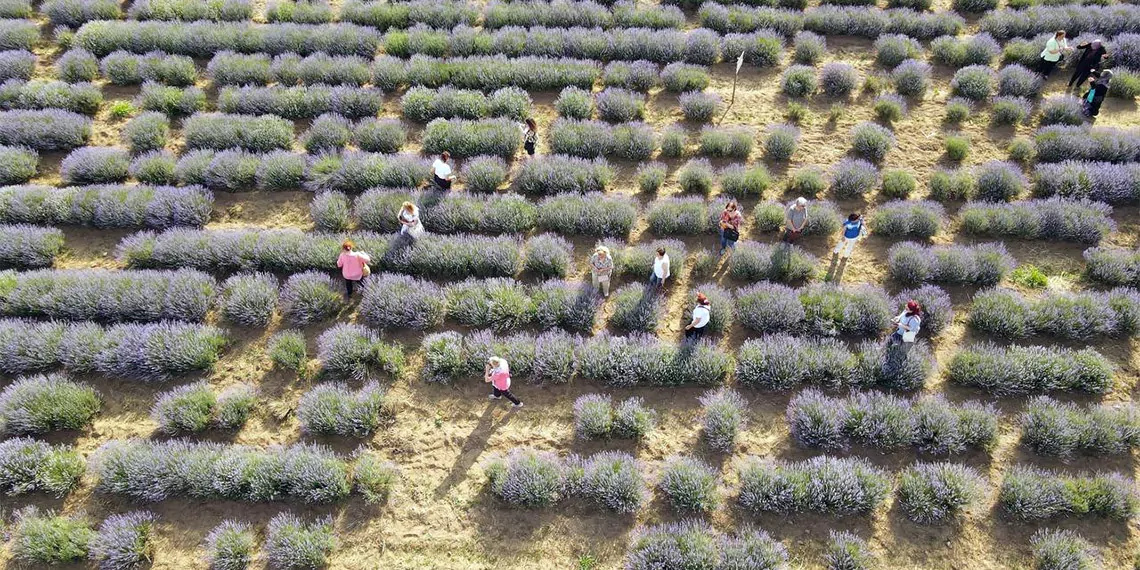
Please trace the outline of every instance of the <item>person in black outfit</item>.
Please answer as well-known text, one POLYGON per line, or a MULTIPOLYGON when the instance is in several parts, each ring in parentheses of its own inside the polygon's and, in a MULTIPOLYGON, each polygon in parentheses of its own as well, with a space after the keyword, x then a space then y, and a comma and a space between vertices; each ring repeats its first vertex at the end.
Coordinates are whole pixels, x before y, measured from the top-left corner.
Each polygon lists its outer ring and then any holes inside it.
POLYGON ((1105 70, 1095 77, 1088 91, 1082 97, 1083 109, 1086 115, 1094 118, 1098 115, 1100 107, 1108 91, 1111 79, 1113 75, 1112 70, 1105 70))
POLYGON ((1099 70, 1103 60, 1107 55, 1107 51, 1100 39, 1089 42, 1084 42, 1075 47, 1082 51, 1075 65, 1074 72, 1068 83, 1068 88, 1076 87, 1081 88, 1092 73, 1099 70))
POLYGON ((528 158, 534 156, 538 139, 537 128, 536 121, 532 118, 526 118, 524 128, 523 126, 524 142, 523 146, 528 158))

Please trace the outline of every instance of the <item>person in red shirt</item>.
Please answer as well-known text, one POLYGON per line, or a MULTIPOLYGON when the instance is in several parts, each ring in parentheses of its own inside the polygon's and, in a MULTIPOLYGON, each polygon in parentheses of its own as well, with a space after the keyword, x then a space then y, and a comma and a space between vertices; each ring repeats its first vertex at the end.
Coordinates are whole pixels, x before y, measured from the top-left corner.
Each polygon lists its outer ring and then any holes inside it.
POLYGON ((720 250, 718 255, 723 256, 727 250, 734 250, 736 242, 740 239, 739 231, 743 218, 736 201, 731 199, 726 205, 719 218, 720 250))
POLYGON ((346 286, 346 297, 351 297, 356 283, 360 282, 371 273, 368 265, 370 262, 370 258, 368 254, 363 252, 354 251, 354 243, 350 240, 345 240, 342 244, 342 251, 337 260, 337 267, 341 269, 346 286))
POLYGON ((519 400, 510 392, 511 380, 509 366, 508 362, 504 358, 494 356, 489 358, 485 367, 485 382, 491 383, 494 391, 488 397, 493 400, 498 400, 505 396, 511 402, 513 408, 520 408, 524 404, 519 400))

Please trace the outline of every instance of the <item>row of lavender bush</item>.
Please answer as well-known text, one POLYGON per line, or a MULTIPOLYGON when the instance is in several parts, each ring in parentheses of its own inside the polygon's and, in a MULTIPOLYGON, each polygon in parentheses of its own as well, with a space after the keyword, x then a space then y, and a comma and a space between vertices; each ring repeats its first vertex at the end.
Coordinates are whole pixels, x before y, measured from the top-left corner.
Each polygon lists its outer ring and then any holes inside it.
MULTIPOLYGON (((73 44, 101 57, 120 50, 142 54, 155 51, 201 58, 210 57, 219 52, 229 50, 246 53, 262 52, 271 54, 296 53, 303 55, 322 52, 332 55, 356 55, 369 57, 375 54, 379 45, 380 35, 372 29, 347 23, 322 25, 225 23, 206 22, 117 21, 101 20, 84 23, 75 33, 73 44)), ((16 45, 4 49, 17 49, 25 46, 16 45)))
POLYGON ((108 516, 95 531, 83 515, 63 515, 50 511, 41 511, 33 505, 15 511, 11 537, 12 556, 16 560, 27 565, 55 565, 79 562, 87 558, 100 568, 117 570, 136 567, 152 560, 155 552, 156 518, 152 512, 138 511, 108 516))
POLYGON ((0 187, 0 221, 13 224, 84 225, 100 228, 131 228, 150 227, 158 229, 177 226, 200 227, 209 221, 213 203, 213 195, 199 186, 190 186, 178 188, 166 186, 91 186, 62 188, 34 185, 0 187))
POLYGON ((201 432, 210 428, 229 430, 238 430, 243 426, 251 414, 257 399, 256 390, 248 385, 236 385, 218 394, 211 390, 206 382, 202 381, 178 387, 158 395, 151 411, 151 416, 162 433, 173 435, 201 432))
POLYGON ((1021 443, 1039 454, 1065 458, 1080 454, 1093 456, 1129 454, 1130 450, 1140 445, 1140 414, 1134 405, 1126 403, 1091 404, 1081 407, 1071 403, 1057 401, 1045 396, 1040 396, 1028 402, 1021 417, 1022 432, 1021 443))
POLYGON ((1024 346, 1013 345, 1004 347, 987 343, 964 347, 953 356, 947 367, 947 376, 950 381, 963 385, 982 389, 997 395, 1009 395, 1057 391, 1105 394, 1113 388, 1115 367, 1105 356, 1091 348, 1076 350, 1062 347, 1024 346))
POLYGON ((1140 252, 1130 249, 1107 247, 1087 249, 1083 255, 1086 262, 1086 274, 1091 280, 1101 283, 1114 286, 1127 286, 1140 287, 1140 252))
POLYGON ((1109 473, 1064 475, 1018 464, 1004 477, 998 496, 998 502, 1004 515, 1017 521, 1034 521, 1056 518, 1062 516, 1093 516, 1125 522, 1135 516, 1140 509, 1140 498, 1136 494, 1134 482, 1131 478, 1115 473, 1109 473))
POLYGON ((998 242, 966 246, 925 246, 912 242, 904 242, 893 245, 888 252, 888 276, 905 284, 916 284, 933 282, 947 284, 970 284, 982 286, 992 286, 1000 282, 1008 272, 1015 267, 1016 261, 1006 250, 1003 244, 998 242))
POLYGON ((28 269, 50 267, 62 249, 64 242, 63 232, 55 228, 20 224, 16 225, 0 225, 0 267, 10 267, 28 269))
POLYGON ((1084 340, 1099 336, 1132 336, 1140 332, 1140 293, 1130 288, 1118 288, 1108 292, 1083 292, 1079 293, 1049 292, 1035 298, 1028 298, 1012 290, 996 288, 977 292, 974 297, 968 323, 978 331, 1001 338, 1020 339, 1036 335, 1075 340, 1084 340))
POLYGON ((78 374, 96 373, 109 376, 147 381, 163 381, 182 374, 212 369, 227 341, 224 332, 212 326, 172 322, 163 322, 151 324, 122 324, 105 327, 92 323, 39 322, 17 319, 0 319, 0 370, 7 374, 15 375, 49 371, 60 368, 78 374))
POLYGON ((845 449, 852 443, 885 449, 916 447, 927 453, 938 454, 961 453, 971 449, 987 451, 996 445, 1000 415, 995 407, 975 402, 953 405, 940 396, 932 396, 908 399, 875 392, 859 393, 843 398, 829 397, 813 388, 799 393, 789 401, 786 416, 792 437, 800 444, 808 447, 826 449, 845 449))
MULTIPOLYGON (((959 210, 962 231, 968 234, 991 237, 1009 237, 1094 244, 1098 243, 1117 227, 1115 221, 1111 219, 1112 207, 1104 203, 1081 199, 1050 198, 1042 200, 1030 200, 1007 203, 969 202, 959 210)), ((1048 184, 1063 183, 1065 176, 1057 175, 1046 182, 1044 177, 1053 173, 1043 172, 1044 164, 1039 170, 1039 188, 1048 184)), ((1072 195, 1066 192, 1056 193, 1072 195)))
POLYGON ((195 270, 159 271, 110 271, 98 269, 42 270, 23 272, 0 272, 0 314, 11 317, 37 317, 75 321, 86 320, 105 322, 177 320, 195 322, 204 321, 216 295, 216 281, 211 277, 195 270))
POLYGON ((78 486, 85 469, 84 459, 73 446, 63 445, 53 445, 27 437, 15 437, 0 442, 0 472, 4 473, 0 480, 0 492, 9 497, 32 493, 42 493, 61 498, 78 486))
MULTIPOLYGON (((133 20, 188 21, 208 20, 213 21, 249 21, 253 16, 253 8, 249 0, 227 0, 223 2, 205 4, 187 0, 179 0, 158 2, 154 0, 141 0, 131 4, 126 13, 127 17, 133 20)), ((53 0, 45 3, 41 8, 54 25, 76 27, 93 20, 116 20, 123 16, 118 4, 106 1, 70 2, 59 0, 53 0)))

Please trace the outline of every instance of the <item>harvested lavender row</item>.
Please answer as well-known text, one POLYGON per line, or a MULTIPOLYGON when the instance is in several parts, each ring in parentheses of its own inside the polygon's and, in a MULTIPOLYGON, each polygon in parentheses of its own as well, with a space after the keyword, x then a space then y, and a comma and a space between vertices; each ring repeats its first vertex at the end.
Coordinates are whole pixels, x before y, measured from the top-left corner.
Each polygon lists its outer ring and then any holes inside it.
POLYGON ((1070 160, 1079 161, 1093 161, 1119 163, 1140 162, 1140 132, 1130 129, 1107 127, 1090 127, 1055 125, 1039 128, 1034 137, 1037 161, 1050 163, 1070 160))
POLYGON ((296 230, 271 230, 242 229, 238 230, 171 230, 161 233, 143 232, 126 237, 119 245, 118 258, 131 268, 194 268, 206 271, 257 270, 292 273, 310 270, 334 271, 343 239, 352 239, 359 250, 369 253, 377 270, 445 278, 513 276, 520 268, 522 242, 515 236, 488 237, 465 235, 426 235, 413 243, 401 237, 364 232, 347 235, 341 234, 307 233, 296 230))
POLYGON ((424 330, 441 326, 446 317, 469 327, 493 327, 500 330, 510 330, 533 324, 548 328, 559 327, 581 332, 592 330, 601 300, 594 289, 585 284, 562 281, 549 281, 532 287, 511 279, 468 280, 443 286, 409 276, 385 274, 369 280, 365 286, 359 314, 364 323, 382 329, 405 329, 424 330), (400 303, 390 303, 393 298, 403 299, 400 303))
POLYGON ((483 468, 487 476, 487 485, 491 493, 512 506, 533 508, 552 506, 570 497, 580 497, 599 506, 618 513, 635 513, 649 502, 650 494, 642 463, 626 452, 604 451, 587 458, 561 458, 552 453, 519 448, 506 455, 495 455, 484 461, 483 468))
POLYGON ((1106 292, 1087 292, 1079 293, 1049 292, 1037 298, 1027 298, 1011 290, 995 289, 981 291, 975 294, 971 308, 969 324, 978 331, 1001 338, 1018 339, 1033 336, 1051 336, 1063 339, 1084 340, 1099 336, 1133 336, 1140 333, 1140 293, 1130 288, 1119 288, 1106 292))
POLYGON ((1087 249, 1083 254, 1086 264, 1086 274, 1091 280, 1108 285, 1140 287, 1140 252, 1128 249, 1109 247, 1101 247, 1087 249))
POLYGON ((1112 36, 1129 32, 1140 32, 1140 7, 1127 4, 1104 6, 1094 6, 1074 4, 1055 6, 1030 6, 1024 9, 1004 8, 987 12, 980 22, 980 29, 1001 41, 1019 36, 1028 37, 1065 28, 1071 38, 1084 33, 1098 33, 1105 36, 1112 36))
POLYGON ((1140 194, 1137 190, 1140 185, 1140 164, 1131 163, 1121 164, 1103 162, 1067 161, 1057 163, 1037 164, 1034 172, 1036 180, 1035 193, 1040 196, 1055 196, 1063 198, 1094 200, 1111 204, 1126 204, 1135 201, 1140 194))
POLYGON ((980 344, 964 348, 955 353, 947 368, 947 377, 952 382, 985 390, 998 396, 1058 391, 1102 394, 1112 390, 1115 367, 1107 358, 1092 348, 1078 350, 1039 346, 1014 346, 1002 347, 991 344, 980 344))
POLYGON ((60 252, 64 244, 63 232, 55 228, 20 224, 18 225, 0 225, 0 267, 26 269, 50 267, 60 252))
POLYGON ((84 23, 76 32, 74 45, 102 57, 119 50, 142 54, 155 51, 201 58, 210 57, 221 51, 230 50, 246 53, 297 53, 303 55, 322 52, 332 55, 355 55, 370 57, 375 54, 379 43, 379 34, 372 29, 347 23, 338 23, 321 25, 229 23, 199 22, 121 21, 102 20, 84 23))
POLYGON ((1 319, 0 324, 0 371, 13 375, 44 372, 61 368, 76 374, 97 373, 101 375, 147 381, 164 381, 187 373, 208 370, 216 363, 226 343, 225 331, 212 326, 173 322, 146 324, 122 324, 105 327, 92 323, 37 322, 19 319, 1 319))
MULTIPOLYGON (((1009 203, 969 202, 958 211, 963 231, 969 234, 992 237, 1008 237, 1093 244, 1098 243, 1118 226, 1111 218, 1112 207, 1102 202, 1096 202, 1085 199, 1070 199, 1052 198, 1043 200, 1028 200, 1009 203)), ((1038 188, 1048 185, 1064 185, 1067 177, 1060 173, 1053 173, 1049 183, 1045 183, 1043 178, 1039 179, 1038 188)), ((1042 165, 1038 167, 1039 176, 1045 176, 1044 169, 1063 165, 1042 165)), ((1068 193, 1067 189, 1059 192, 1048 192, 1080 197, 1081 192, 1068 193)), ((1106 197, 1093 192, 1089 197, 1100 198, 1106 197)))
POLYGON ((17 437, 0 442, 0 465, 4 466, 4 477, 0 479, 0 493, 10 497, 36 492, 48 494, 61 499, 78 486, 85 469, 84 459, 72 446, 62 445, 51 446, 47 443, 27 437, 17 437))
POLYGON ((1135 516, 1140 509, 1140 498, 1136 494, 1134 481, 1129 477, 1115 473, 1065 475, 1018 464, 1004 477, 998 496, 998 503, 1005 516, 1018 521, 1039 521, 1064 516, 1092 516, 1124 522, 1135 516))
POLYGON ((106 322, 177 320, 195 322, 203 322, 215 299, 217 284, 209 275, 193 270, 157 271, 111 271, 100 269, 78 269, 74 270, 44 270, 0 273, 0 314, 13 317, 34 317, 78 321, 86 320, 106 322))
POLYGON ((1140 410, 1130 403, 1112 403, 1092 404, 1082 407, 1072 403, 1059 402, 1042 395, 1028 402, 1021 417, 1022 432, 1021 443, 1040 455, 1066 457, 1078 454, 1092 456, 1129 454, 1132 449, 1140 446, 1140 410))
POLYGON ((342 500, 350 494, 352 482, 348 463, 326 447, 308 444, 262 448, 182 440, 154 441, 132 439, 107 441, 94 452, 91 459, 92 469, 98 480, 97 489, 106 493, 125 496, 135 501, 155 502, 177 497, 254 502, 293 500, 305 503, 328 503, 342 500), (194 463, 194 473, 177 467, 185 462, 194 463))
POLYGON ((785 390, 807 384, 830 388, 855 387, 867 388, 874 387, 909 391, 921 389, 934 371, 935 361, 929 346, 924 342, 916 343, 907 350, 899 347, 884 347, 880 341, 866 341, 859 344, 857 352, 851 352, 844 343, 834 339, 801 338, 778 334, 745 341, 736 353, 735 380, 742 385, 771 390, 785 390))
POLYGON ((912 242, 904 242, 893 245, 888 252, 888 274, 891 278, 907 284, 933 283, 956 284, 969 284, 981 286, 993 286, 1000 282, 1006 274, 1015 267, 1016 261, 1006 250, 1002 243, 997 242, 968 246, 951 245, 943 246, 925 246, 912 242))
POLYGON ((835 515, 868 515, 878 509, 890 494, 892 486, 890 474, 863 459, 820 456, 803 462, 791 463, 749 456, 737 466, 740 485, 737 501, 744 509, 754 513, 815 513, 835 515))
POLYGON ((792 437, 803 446, 824 449, 846 449, 851 443, 885 449, 916 447, 925 453, 940 454, 962 453, 974 449, 987 451, 996 445, 1000 415, 996 408, 976 402, 953 405, 940 396, 927 396, 914 399, 905 399, 877 392, 858 393, 844 398, 828 397, 813 388, 799 393, 789 402, 786 415, 792 437))
POLYGON ((0 186, 0 221, 10 223, 87 225, 102 228, 136 228, 149 227, 159 229, 178 226, 200 227, 209 221, 213 204, 213 194, 199 186, 176 187, 164 186, 92 186, 57 188, 46 186, 0 186))

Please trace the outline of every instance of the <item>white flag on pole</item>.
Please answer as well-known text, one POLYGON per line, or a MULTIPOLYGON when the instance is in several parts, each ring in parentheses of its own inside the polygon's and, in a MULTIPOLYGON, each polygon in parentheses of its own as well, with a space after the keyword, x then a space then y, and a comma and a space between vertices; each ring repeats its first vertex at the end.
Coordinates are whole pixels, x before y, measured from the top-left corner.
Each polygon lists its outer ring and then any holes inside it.
POLYGON ((740 55, 737 59, 736 68, 736 73, 738 74, 742 67, 744 61, 744 57, 745 53, 743 50, 740 55))

